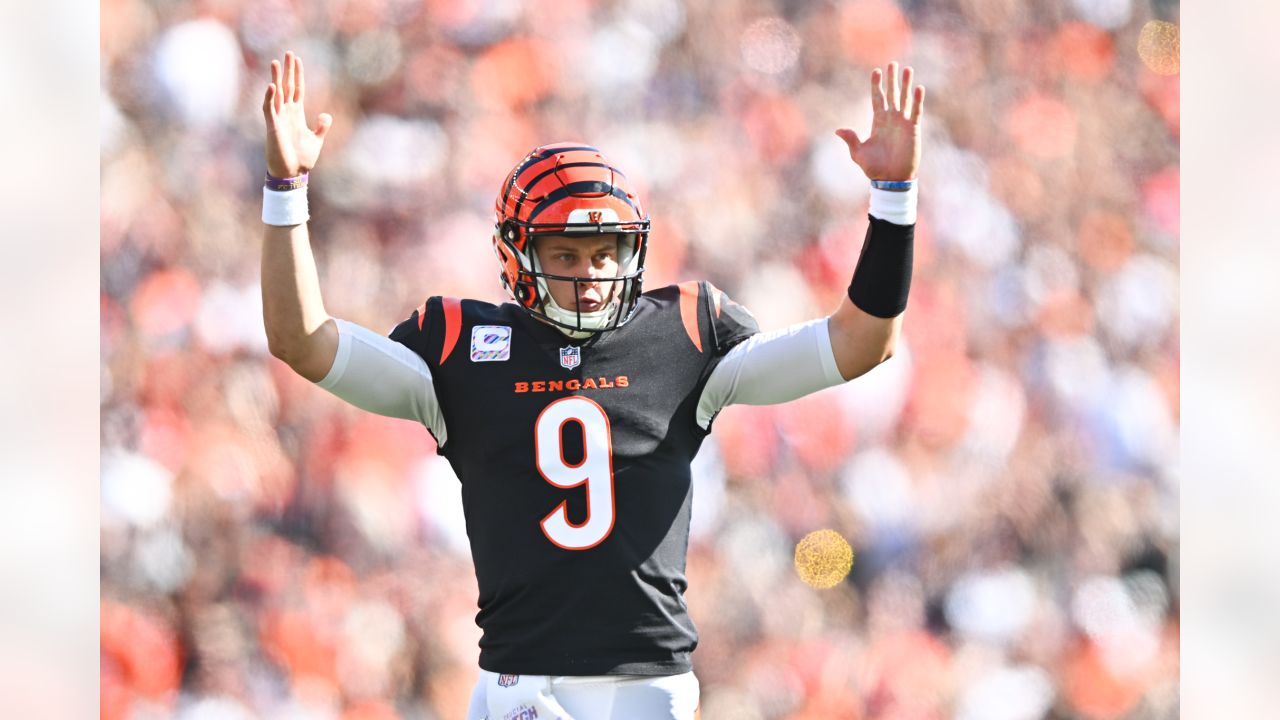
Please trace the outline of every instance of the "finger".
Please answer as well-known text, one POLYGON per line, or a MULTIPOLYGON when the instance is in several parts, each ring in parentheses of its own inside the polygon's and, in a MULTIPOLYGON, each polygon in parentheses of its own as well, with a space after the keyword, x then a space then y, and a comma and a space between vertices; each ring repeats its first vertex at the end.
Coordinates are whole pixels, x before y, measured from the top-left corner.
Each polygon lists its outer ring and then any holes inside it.
POLYGON ((891 61, 888 66, 888 101, 886 109, 892 111, 899 111, 902 109, 900 101, 899 86, 899 70, 897 61, 891 61))
POLYGON ((332 125, 333 120, 332 116, 326 113, 321 113, 318 117, 317 125, 314 132, 318 139, 323 140, 327 134, 332 125))
POLYGON ((271 67, 271 71, 273 91, 273 101, 274 109, 278 114, 282 107, 281 91, 281 67, 279 61, 272 59, 271 67))
POLYGON ((872 104, 874 113, 878 115, 882 113, 887 109, 886 98, 883 83, 883 74, 880 68, 875 68, 871 74, 872 94, 872 104))
POLYGON ((915 89, 913 106, 911 116, 912 121, 917 124, 920 122, 923 111, 923 107, 925 95, 925 86, 917 86, 915 89))
POLYGON ((304 99, 305 91, 304 71, 302 62, 300 57, 295 57, 297 81, 296 81, 295 98, 297 102, 302 103, 304 99))
POLYGON ((854 130, 847 128, 839 128, 834 133, 843 140, 847 145, 851 155, 854 156, 860 149, 862 142, 854 130))
POLYGON ((291 87, 291 91, 288 97, 295 102, 299 100, 298 96, 299 70, 299 58, 295 55, 291 54, 292 62, 291 75, 290 79, 291 87))
POLYGON ((264 97, 263 107, 264 115, 270 120, 274 114, 274 96, 275 88, 274 84, 269 84, 266 89, 264 97))
POLYGON ((293 73, 294 61, 292 52, 286 52, 283 71, 282 86, 282 95, 284 102, 291 102, 293 95, 293 83, 294 75, 293 73))
POLYGON ((901 90, 900 94, 899 109, 906 111, 909 108, 912 95, 912 85, 914 72, 912 67, 908 66, 903 69, 901 90))

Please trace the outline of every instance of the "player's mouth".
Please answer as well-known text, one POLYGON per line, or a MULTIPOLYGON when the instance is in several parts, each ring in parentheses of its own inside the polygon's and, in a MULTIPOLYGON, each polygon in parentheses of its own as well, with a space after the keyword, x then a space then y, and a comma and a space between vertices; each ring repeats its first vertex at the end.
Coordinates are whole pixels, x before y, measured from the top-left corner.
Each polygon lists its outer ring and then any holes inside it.
POLYGON ((604 304, 603 302, 604 301, 586 298, 578 298, 578 308, 579 312, 587 313, 594 312, 602 308, 604 304))

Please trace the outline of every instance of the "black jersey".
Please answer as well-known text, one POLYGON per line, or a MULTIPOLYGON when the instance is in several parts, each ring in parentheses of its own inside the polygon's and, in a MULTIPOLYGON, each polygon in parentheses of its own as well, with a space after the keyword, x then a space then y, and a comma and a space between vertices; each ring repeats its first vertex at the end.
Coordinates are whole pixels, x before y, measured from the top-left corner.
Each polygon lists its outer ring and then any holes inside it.
POLYGON ((548 675, 667 674, 687 672, 698 637, 683 598, 691 500, 691 462, 707 433, 694 420, 697 403, 710 373, 729 349, 759 330, 753 317, 708 283, 686 283, 645 293, 625 326, 581 341, 573 340, 514 305, 433 297, 390 334, 427 361, 445 422, 446 438, 440 449, 461 480, 466 525, 479 586, 480 667, 495 673, 548 675))

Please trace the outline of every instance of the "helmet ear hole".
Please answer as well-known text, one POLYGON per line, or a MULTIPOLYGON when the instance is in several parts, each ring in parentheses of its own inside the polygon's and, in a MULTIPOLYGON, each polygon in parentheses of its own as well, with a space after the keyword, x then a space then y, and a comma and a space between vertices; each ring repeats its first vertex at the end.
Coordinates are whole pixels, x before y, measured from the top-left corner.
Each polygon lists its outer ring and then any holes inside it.
POLYGON ((514 222, 507 220, 500 227, 500 231, 502 239, 518 247, 517 241, 519 237, 519 233, 518 228, 514 222))

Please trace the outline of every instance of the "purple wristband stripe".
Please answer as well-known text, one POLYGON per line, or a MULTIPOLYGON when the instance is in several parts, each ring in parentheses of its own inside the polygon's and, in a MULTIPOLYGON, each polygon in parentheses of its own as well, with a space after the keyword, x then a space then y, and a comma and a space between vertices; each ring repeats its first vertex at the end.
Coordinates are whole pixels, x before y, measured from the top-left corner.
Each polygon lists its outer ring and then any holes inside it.
POLYGON ((274 191, 288 191, 306 187, 308 183, 309 173, 305 172, 300 175, 294 177, 284 178, 276 178, 268 174, 265 177, 264 184, 267 189, 274 191))

